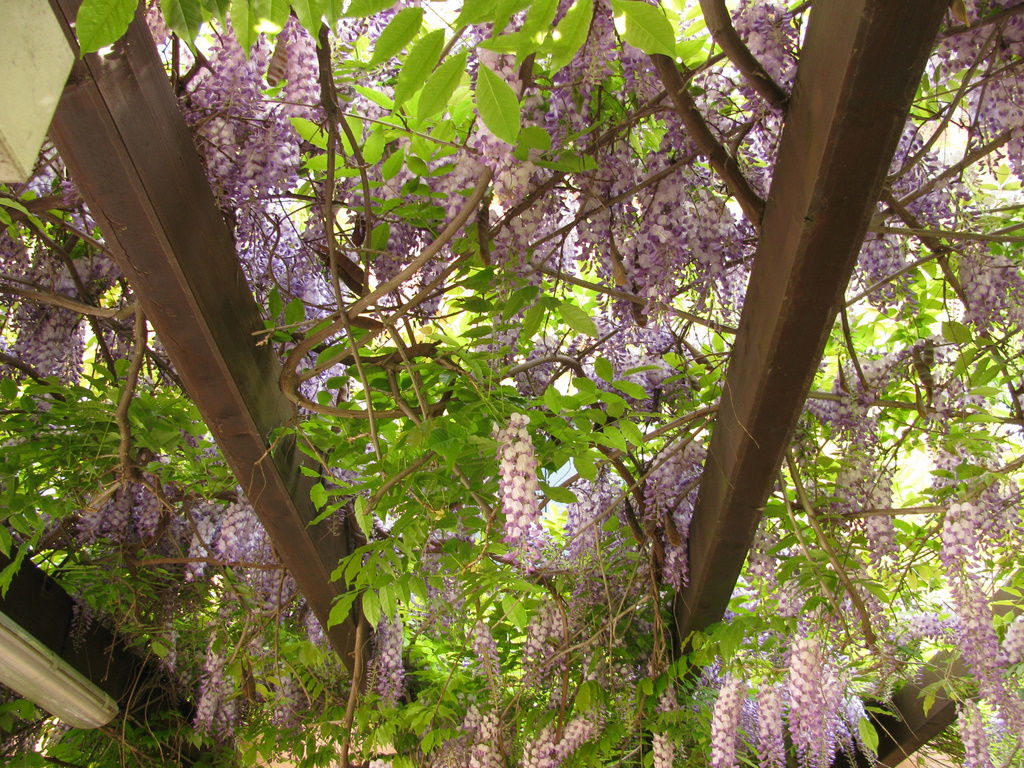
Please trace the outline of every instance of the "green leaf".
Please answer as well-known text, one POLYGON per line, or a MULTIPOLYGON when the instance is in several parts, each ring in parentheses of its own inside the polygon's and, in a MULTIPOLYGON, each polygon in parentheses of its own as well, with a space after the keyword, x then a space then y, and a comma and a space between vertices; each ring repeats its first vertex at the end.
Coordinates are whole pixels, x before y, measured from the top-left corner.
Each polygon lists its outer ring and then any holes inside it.
POLYGON ((326 150, 328 145, 329 137, 322 127, 311 121, 304 118, 293 117, 289 119, 298 134, 303 140, 321 149, 326 150))
POLYGON ((262 31, 266 31, 268 27, 275 32, 279 32, 286 23, 290 14, 290 5, 288 0, 252 0, 253 10, 256 26, 262 31))
POLYGON ((499 53, 508 54, 516 54, 518 59, 522 59, 526 55, 534 51, 537 47, 533 40, 522 31, 518 31, 507 35, 501 35, 484 41, 479 45, 485 49, 499 53))
POLYGON ((448 59, 430 76, 421 94, 417 108, 417 119, 423 121, 443 111, 460 82, 466 67, 468 51, 463 51, 448 59))
POLYGON ((377 251, 383 251, 387 249, 387 245, 390 235, 390 226, 387 222, 383 222, 375 226, 371 234, 370 243, 370 247, 377 251))
POLYGON ((351 590, 340 594, 331 607, 331 614, 328 618, 327 623, 328 629, 344 622, 352 608, 352 603, 355 602, 355 592, 351 590))
POLYGON ((546 308, 540 304, 536 304, 524 312, 523 321, 520 327, 521 338, 526 339, 532 338, 539 328, 546 313, 546 308))
POLYGON ((161 9, 168 26, 186 42, 191 43, 198 37, 200 28, 203 21, 202 9, 199 0, 161 0, 161 9))
POLYGON ((573 465, 581 477, 588 480, 592 480, 596 478, 597 474, 597 468, 595 463, 591 457, 586 454, 582 454, 573 458, 573 465))
POLYGON ((962 323, 952 321, 942 322, 942 336, 953 343, 970 343, 973 339, 970 329, 962 323))
POLYGON ((324 13, 320 3, 315 0, 291 0, 291 6, 295 13, 300 23, 314 38, 318 35, 324 13))
POLYGON ((38 229, 42 229, 43 225, 41 221, 33 214, 18 200, 6 198, 0 198, 0 206, 6 207, 18 211, 22 214, 38 229))
POLYGON ((552 142, 550 134, 538 125, 528 125, 522 131, 520 137, 520 146, 529 149, 536 149, 542 152, 547 151, 551 146, 552 142))
POLYGON ((649 395, 642 386, 634 382, 626 380, 619 380, 612 383, 615 387, 630 397, 639 400, 646 399, 649 395))
POLYGON ((444 45, 444 30, 434 30, 426 35, 417 42, 410 51, 398 75, 394 93, 394 108, 396 109, 413 95, 425 82, 430 75, 437 63, 444 45))
POLYGON ((231 23, 240 46, 247 54, 259 35, 258 26, 258 19, 251 0, 232 0, 230 9, 231 23))
POLYGON ((377 125, 370 133, 365 142, 362 150, 364 161, 370 165, 375 165, 381 160, 387 142, 382 126, 377 125))
POLYGON ((866 748, 873 754, 877 755, 879 743, 879 736, 875 727, 867 717, 863 717, 859 722, 858 727, 860 738, 866 748))
POLYGON ((363 613, 371 627, 377 628, 381 617, 380 603, 377 593, 370 591, 366 591, 363 595, 361 604, 363 613))
POLYGON ((675 33, 671 24, 660 8, 648 4, 639 0, 612 0, 615 11, 624 15, 626 23, 623 39, 628 43, 648 54, 662 54, 671 57, 675 57, 675 33))
POLYGON ((571 328, 579 333, 593 337, 598 337, 598 331, 595 323, 586 312, 576 305, 570 302, 562 302, 559 306, 559 311, 562 318, 571 328))
POLYGON ((305 308, 301 299, 294 299, 288 303, 285 309, 285 325, 293 325, 302 322, 305 318, 305 308))
POLYGON ((600 685, 597 681, 589 680, 581 684, 576 695, 575 705, 578 711, 585 711, 599 704, 602 698, 600 685))
POLYGON ((494 7, 493 0, 465 0, 461 10, 453 26, 456 28, 472 24, 478 24, 493 20, 494 16, 494 7))
POLYGON ((530 0, 497 0, 497 2, 491 1, 491 17, 494 21, 492 28, 492 34, 496 36, 501 34, 514 14, 526 8, 530 5, 530 0))
POLYGON ((372 529, 372 520, 366 510, 366 498, 363 496, 358 496, 355 501, 354 506, 354 510, 357 523, 362 533, 367 539, 371 539, 372 529))
POLYGON ((11 562, 0 571, 0 599, 5 597, 12 581, 15 575, 20 568, 25 556, 26 552, 24 548, 19 548, 11 562))
POLYGON ((568 504, 576 503, 578 500, 577 496, 569 489, 557 486, 549 486, 544 489, 549 499, 557 503, 568 504))
POLYGON ((391 179, 400 171, 405 159, 405 153, 403 148, 399 147, 390 155, 384 161, 381 168, 382 178, 386 181, 391 179))
POLYGON ((934 692, 928 692, 924 697, 922 705, 922 710, 926 718, 933 706, 936 700, 936 696, 934 692))
POLYGON ((620 420, 617 424, 620 431, 629 442, 636 446, 641 446, 645 440, 642 432, 636 424, 627 420, 620 420))
POLYGON ((515 144, 520 130, 521 119, 519 99, 505 80, 485 65, 480 65, 478 72, 476 87, 476 102, 477 110, 484 124, 495 136, 510 144, 515 144))
POLYGON ((343 16, 350 17, 363 17, 372 15, 389 8, 394 4, 396 0, 352 0, 345 12, 343 16))
POLYGON ((610 361, 603 357, 598 357, 595 361, 594 365, 595 373, 603 380, 610 383, 614 377, 614 369, 610 361))
POLYGON ((310 488, 310 498, 312 502, 317 509, 322 509, 328 500, 328 494, 322 483, 317 483, 310 488))
POLYGON ((508 595, 502 598, 502 606, 505 612, 506 618, 514 625, 521 628, 526 626, 528 621, 528 615, 521 601, 510 595, 508 595))
POLYGON ((341 18, 343 4, 342 0, 322 0, 322 3, 326 17, 328 22, 332 24, 341 18))
POLYGON ((387 60, 400 53, 415 36, 420 28, 424 12, 422 8, 410 7, 400 10, 381 33, 376 43, 370 64, 374 65, 387 60))
POLYGON ((608 427, 602 432, 595 432, 593 436, 594 442, 615 449, 624 453, 629 449, 625 439, 617 428, 612 427, 608 427))
POLYGON ((541 31, 546 31, 550 28, 557 10, 558 0, 532 0, 521 30, 525 36, 530 37, 541 31))
POLYGON ((84 0, 78 12, 76 20, 76 29, 82 53, 92 52, 111 44, 123 36, 134 15, 138 4, 137 0, 84 0))
POLYGON ((706 39, 689 40, 678 44, 676 48, 676 53, 686 66, 693 68, 705 61, 706 57, 704 50, 707 42, 706 39))
POLYGON ((225 22, 228 14, 230 10, 231 0, 205 0, 205 6, 220 22, 225 22))
POLYGON ((550 73, 553 74, 571 62, 588 37, 593 13, 593 0, 578 0, 569 10, 556 27, 553 37, 551 65, 550 73))
POLYGON ((562 396, 553 386, 549 386, 545 391, 542 398, 545 405, 552 413, 557 414, 562 410, 562 396))

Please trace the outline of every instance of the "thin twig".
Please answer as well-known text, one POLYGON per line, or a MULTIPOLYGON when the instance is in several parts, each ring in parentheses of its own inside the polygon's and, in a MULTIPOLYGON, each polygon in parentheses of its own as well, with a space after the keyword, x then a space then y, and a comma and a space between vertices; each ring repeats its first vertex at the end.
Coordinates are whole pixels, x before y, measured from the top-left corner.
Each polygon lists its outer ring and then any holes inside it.
POLYGON ((136 306, 135 315, 135 330, 134 337, 135 345, 126 378, 125 386, 118 403, 115 415, 115 419, 120 432, 119 457, 122 477, 126 479, 131 476, 132 463, 130 454, 131 446, 131 428, 128 416, 129 408, 134 395, 145 354, 147 333, 145 317, 140 306, 136 306))
POLYGON ((462 228, 465 223, 476 211, 477 207, 484 198, 493 174, 491 168, 486 168, 478 174, 474 190, 456 215, 446 226, 439 236, 432 242, 404 269, 392 278, 379 285, 367 295, 359 298, 348 309, 350 317, 354 317, 382 296, 401 286, 444 248, 462 228))
MULTIPOLYGON (((369 180, 365 161, 360 147, 346 117, 340 116, 333 76, 331 57, 330 30, 326 24, 322 24, 319 32, 317 53, 321 83, 321 99, 332 131, 336 131, 336 126, 340 124, 351 146, 353 158, 359 174, 363 198, 363 235, 361 241, 355 244, 358 248, 365 242, 369 242, 373 226, 369 180)), ((333 199, 333 182, 328 199, 333 199)), ((330 250, 333 243, 329 241, 328 246, 330 250)))
POLYGON ((940 513, 946 511, 946 507, 938 506, 922 506, 920 507, 890 508, 870 508, 857 512, 836 516, 842 519, 851 519, 884 516, 919 515, 940 513))
POLYGON ((47 383, 45 378, 35 368, 28 364, 7 353, 0 350, 0 362, 18 370, 27 375, 37 382, 43 384, 47 383))
POLYGON ((958 230, 911 228, 884 226, 871 226, 868 231, 884 234, 891 234, 911 236, 922 238, 943 238, 976 242, 993 243, 1024 243, 1024 236, 1019 236, 981 233, 958 230))
POLYGON ((398 472, 391 475, 373 495, 367 500, 366 510, 367 514, 370 514, 388 491, 424 466, 431 458, 431 454, 426 454, 421 457, 398 472))
POLYGON ((111 308, 97 307, 59 294, 13 285, 9 284, 0 284, 0 292, 9 293, 23 298, 50 305, 84 315, 107 319, 124 319, 135 311, 135 302, 120 308, 111 308))
POLYGON ((897 173, 892 174, 890 178, 900 178, 910 169, 923 159, 944 132, 967 92, 974 74, 978 67, 985 58, 991 44, 994 32, 986 41, 977 58, 964 75, 960 85, 951 101, 943 108, 943 116, 939 124, 917 152, 906 160, 897 173))
POLYGON ((368 623, 363 613, 359 610, 355 641, 353 671, 350 690, 345 710, 340 749, 340 768, 349 768, 349 746, 352 727, 357 702, 362 687, 363 671, 363 648, 365 641, 368 623))
POLYGON ((738 329, 665 304, 656 303, 644 298, 616 288, 612 288, 588 281, 557 269, 540 264, 536 269, 543 274, 549 275, 565 282, 641 306, 652 306, 667 313, 688 321, 702 325, 723 334, 735 334, 738 329))
POLYGON ((550 363, 560 363, 564 366, 571 369, 582 377, 586 375, 579 361, 574 358, 564 355, 557 354, 530 360, 512 367, 504 375, 511 377, 538 366, 550 363))
POLYGON ((849 307, 869 296, 877 289, 903 275, 913 271, 924 264, 935 259, 938 255, 933 253, 920 258, 869 285, 862 291, 846 301, 845 306, 849 307))
POLYGON ((973 32, 985 26, 1003 21, 1024 12, 1024 2, 1005 8, 977 20, 973 24, 967 25, 958 25, 947 29, 943 35, 944 38, 952 37, 967 32, 973 32))
POLYGON ((154 558, 138 560, 130 560, 129 564, 133 567, 156 567, 160 566, 199 563, 217 566, 261 570, 282 571, 286 567, 279 563, 267 563, 247 561, 229 561, 212 557, 169 557, 165 558, 154 558))
POLYGON ((840 314, 842 330, 846 346, 860 383, 862 387, 867 387, 867 381, 859 361, 853 341, 846 306, 842 305, 840 314))
POLYGON ((826 536, 817 518, 817 514, 812 505, 801 480, 791 448, 786 452, 786 462, 797 493, 798 499, 818 539, 820 546, 826 554, 838 577, 843 584, 854 607, 860 617, 865 639, 871 649, 877 652, 877 640, 871 625, 870 615, 861 597, 826 536))
MULTIPOLYGON (((476 187, 457 214, 436 239, 421 252, 408 267, 393 278, 359 299, 348 308, 348 321, 352 321, 362 310, 387 293, 400 286, 446 246, 473 214, 484 197, 492 175, 491 169, 486 169, 478 175, 476 187)), ((280 379, 280 386, 283 393, 296 404, 305 405, 308 401, 297 392, 298 383, 313 374, 304 377, 298 373, 298 367, 307 354, 323 342, 345 328, 347 322, 337 318, 323 329, 308 336, 296 345, 287 358, 280 379)), ((452 272, 461 260, 457 259, 417 295, 426 297, 442 279, 452 272)), ((361 347, 377 336, 384 328, 383 324, 377 332, 373 332, 362 338, 357 346, 361 347)), ((411 308, 409 304, 392 314, 392 322, 406 313, 411 308)), ((328 415, 337 415, 365 417, 365 412, 339 414, 333 409, 328 415)), ((334 363, 333 359, 322 363, 328 366, 334 363)))

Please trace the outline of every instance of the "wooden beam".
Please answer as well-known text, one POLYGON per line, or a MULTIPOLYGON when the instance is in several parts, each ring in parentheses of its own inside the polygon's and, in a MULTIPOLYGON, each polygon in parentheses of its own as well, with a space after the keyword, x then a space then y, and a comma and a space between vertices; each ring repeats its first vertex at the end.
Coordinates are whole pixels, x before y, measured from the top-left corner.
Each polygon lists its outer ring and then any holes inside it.
MULTIPOLYGON (((255 334, 265 326, 238 262, 232 235, 216 204, 195 147, 145 23, 138 13, 125 36, 107 55, 91 54, 78 58, 51 127, 51 136, 102 232, 107 245, 138 296, 145 313, 269 535, 275 549, 325 629, 332 603, 344 587, 329 578, 339 559, 353 549, 357 533, 350 527, 344 537, 327 533, 326 526, 308 527, 315 511, 308 497, 312 480, 300 473, 301 457, 292 440, 271 441, 272 432, 295 419, 294 409, 277 388, 280 364, 269 346, 257 346, 255 334)), ((354 656, 355 628, 353 619, 326 631, 334 648, 351 669, 354 656)), ((51 0, 73 44, 72 25, 80 0, 51 0)))
MULTIPOLYGON (((878 706, 891 710, 893 714, 884 714, 873 711, 869 715, 879 736, 878 756, 873 759, 858 750, 853 759, 845 753, 838 753, 831 763, 833 768, 895 768, 956 721, 957 714, 956 703, 945 696, 941 688, 934 689, 935 700, 926 714, 923 708, 923 691, 928 685, 939 682, 951 673, 949 657, 943 655, 933 661, 919 683, 908 684, 894 694, 891 701, 878 706)), ((966 670, 959 664, 953 664, 952 674, 966 674, 966 670)))
MULTIPOLYGON (((912 684, 903 688, 894 695, 893 704, 898 713, 898 717, 874 716, 875 724, 880 736, 879 753, 876 761, 866 761, 868 765, 889 768, 894 768, 916 752, 954 723, 957 717, 957 707, 954 701, 940 694, 927 714, 923 711, 923 686, 912 684)), ((929 682, 937 682, 929 678, 929 682)))
POLYGON ((675 610, 679 641, 719 620, 727 606, 832 326, 948 0, 817 0, 812 8, 762 225, 761 236, 694 513, 689 542, 690 581, 676 599, 675 610))

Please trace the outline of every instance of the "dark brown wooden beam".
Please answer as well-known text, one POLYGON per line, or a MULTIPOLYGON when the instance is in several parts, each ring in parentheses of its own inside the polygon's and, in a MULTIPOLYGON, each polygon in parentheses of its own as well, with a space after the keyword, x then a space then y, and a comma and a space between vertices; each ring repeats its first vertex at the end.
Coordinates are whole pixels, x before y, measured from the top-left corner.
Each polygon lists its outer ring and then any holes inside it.
MULTIPOLYGON (((104 235, 106 243, 138 296, 146 315, 273 542, 273 546, 325 628, 332 603, 343 587, 329 578, 339 559, 352 549, 355 534, 332 536, 324 526, 308 527, 315 514, 308 495, 312 480, 300 473, 301 456, 290 439, 271 441, 272 432, 295 418, 294 409, 278 389, 279 363, 269 346, 257 346, 255 333, 264 329, 262 319, 240 267, 230 231, 218 209, 199 158, 146 25, 138 14, 126 34, 107 55, 89 54, 77 60, 51 126, 51 136, 104 235)), ((352 619, 326 631, 334 648, 351 668, 353 660, 355 629, 352 619)), ((72 41, 71 26, 81 0, 51 0, 72 41)))
POLYGON ((931 664, 918 683, 908 684, 895 693, 890 701, 878 704, 879 708, 890 710, 891 715, 872 711, 869 715, 879 736, 878 755, 872 758, 859 751, 853 756, 839 752, 832 761, 833 768, 895 768, 955 722, 957 717, 956 703, 945 696, 941 687, 934 690, 935 700, 926 714, 923 707, 924 701, 922 694, 925 688, 944 679, 949 675, 966 675, 966 670, 958 663, 952 663, 948 656, 941 654, 931 664))
MULTIPOLYGON (((897 713, 893 716, 873 714, 872 718, 879 735, 879 753, 875 761, 858 756, 858 764, 870 768, 894 768, 916 752, 954 723, 957 717, 957 703, 938 692, 931 708, 926 715, 923 708, 923 690, 927 684, 939 681, 940 676, 935 673, 931 673, 925 677, 924 685, 910 684, 899 690, 894 696, 890 705, 897 713)), ((836 768, 841 764, 837 759, 836 768)))
POLYGON ((690 633, 720 620, 730 598, 833 324, 911 103, 949 0, 818 0, 813 4, 762 225, 761 237, 732 354, 690 532, 690 581, 675 602, 678 636, 684 644, 690 633))

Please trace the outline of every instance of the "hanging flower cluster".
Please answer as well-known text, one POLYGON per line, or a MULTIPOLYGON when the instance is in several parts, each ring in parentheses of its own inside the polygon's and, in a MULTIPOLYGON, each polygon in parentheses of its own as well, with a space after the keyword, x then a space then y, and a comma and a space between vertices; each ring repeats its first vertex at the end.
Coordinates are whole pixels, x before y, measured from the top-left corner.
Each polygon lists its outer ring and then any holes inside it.
POLYGON ((532 442, 527 429, 529 417, 523 414, 514 413, 510 416, 508 427, 499 429, 495 426, 494 435, 498 443, 499 492, 505 519, 505 539, 508 543, 526 549, 538 547, 540 541, 541 531, 540 524, 539 487, 537 473, 537 463, 532 442))

